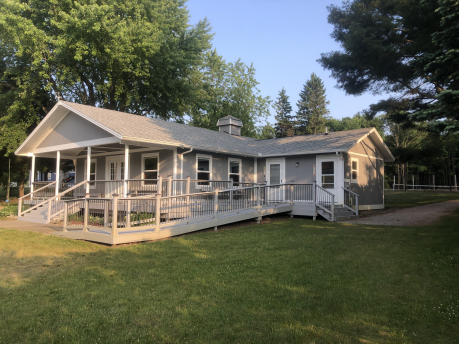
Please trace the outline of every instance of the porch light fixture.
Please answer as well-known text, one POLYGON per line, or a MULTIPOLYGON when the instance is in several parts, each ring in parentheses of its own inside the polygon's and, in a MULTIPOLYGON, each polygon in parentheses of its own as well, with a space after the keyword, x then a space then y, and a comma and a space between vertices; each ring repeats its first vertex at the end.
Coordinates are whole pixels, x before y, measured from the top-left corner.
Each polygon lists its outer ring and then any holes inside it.
POLYGON ((296 167, 300 166, 299 165, 299 162, 296 162, 296 167))

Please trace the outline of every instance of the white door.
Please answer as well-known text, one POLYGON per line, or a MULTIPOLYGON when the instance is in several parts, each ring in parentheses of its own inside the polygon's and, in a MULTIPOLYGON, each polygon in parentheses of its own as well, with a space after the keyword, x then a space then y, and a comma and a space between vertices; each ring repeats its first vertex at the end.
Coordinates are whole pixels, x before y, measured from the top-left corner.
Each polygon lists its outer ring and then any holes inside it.
POLYGON ((105 191, 106 197, 110 197, 112 194, 117 193, 122 196, 123 192, 124 168, 124 156, 119 156, 115 157, 107 157, 107 176, 106 180, 110 181, 105 183, 105 191))
MULTIPOLYGON (((285 162, 284 158, 279 158, 275 159, 266 159, 266 175, 267 185, 274 185, 281 184, 285 183, 285 162)), ((279 187, 271 187, 267 189, 267 200, 274 202, 281 202, 285 200, 284 188, 277 186, 279 187)))
POLYGON ((343 191, 342 187, 344 186, 344 178, 343 161, 341 156, 335 155, 331 155, 329 156, 325 155, 323 156, 317 156, 316 162, 316 166, 317 184, 318 185, 335 195, 335 203, 339 204, 343 204, 343 191))

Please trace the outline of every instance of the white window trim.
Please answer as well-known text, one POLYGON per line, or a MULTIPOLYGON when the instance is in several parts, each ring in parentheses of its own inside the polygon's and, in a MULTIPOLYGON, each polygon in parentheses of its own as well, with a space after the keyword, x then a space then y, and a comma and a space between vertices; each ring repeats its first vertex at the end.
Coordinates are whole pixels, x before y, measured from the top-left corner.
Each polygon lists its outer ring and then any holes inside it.
POLYGON ((160 174, 160 164, 159 153, 147 153, 141 155, 141 179, 145 179, 144 173, 145 171, 145 167, 144 160, 145 158, 156 157, 157 159, 157 178, 159 178, 160 174))
POLYGON ((198 159, 201 158, 209 159, 210 163, 209 169, 209 180, 212 180, 212 155, 200 154, 196 154, 196 165, 195 163, 196 178, 198 181, 198 159))
POLYGON ((355 158, 351 158, 350 173, 350 181, 351 183, 358 184, 359 182, 359 159, 355 158), (356 161, 357 163, 357 170, 356 168, 357 175, 357 179, 354 179, 352 178, 353 174, 353 162, 356 161))
POLYGON ((228 160, 228 180, 230 180, 230 174, 237 174, 235 173, 231 173, 230 168, 230 162, 233 161, 238 161, 240 166, 239 167, 239 171, 238 176, 239 174, 239 182, 242 183, 242 159, 238 158, 233 158, 229 157, 228 160))

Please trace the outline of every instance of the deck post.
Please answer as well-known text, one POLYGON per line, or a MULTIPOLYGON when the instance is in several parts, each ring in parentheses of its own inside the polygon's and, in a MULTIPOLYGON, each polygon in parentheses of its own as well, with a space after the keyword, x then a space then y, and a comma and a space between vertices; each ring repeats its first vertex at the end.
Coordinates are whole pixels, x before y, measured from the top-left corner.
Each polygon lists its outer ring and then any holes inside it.
POLYGON ((130 200, 131 194, 128 194, 127 197, 128 198, 127 202, 126 219, 126 228, 130 228, 131 226, 131 203, 132 201, 130 200))
POLYGON ((393 184, 393 192, 395 189, 395 177, 394 175, 393 184))
POLYGON ((258 215, 257 220, 257 222, 259 225, 262 219, 262 216, 260 216, 261 212, 261 187, 262 186, 258 185, 257 190, 257 209, 259 217, 258 215))
POLYGON ((359 195, 357 195, 355 196, 356 200, 356 215, 359 216, 359 195))
POLYGON ((155 211, 155 231, 158 232, 160 231, 160 224, 161 218, 160 214, 161 210, 161 194, 159 193, 156 194, 155 211))
POLYGON ((104 227, 107 227, 109 222, 109 201, 104 201, 104 227))
POLYGON ((118 234, 118 209, 118 199, 119 195, 117 194, 113 194, 112 203, 113 201, 112 212, 112 229, 111 233, 112 237, 117 236, 118 234))
POLYGON ((89 200, 90 194, 88 193, 85 194, 84 205, 84 222, 83 231, 86 232, 88 231, 88 226, 89 212, 89 200))
POLYGON ((217 227, 218 213, 218 195, 219 189, 217 188, 215 188, 214 193, 214 217, 216 225, 215 224, 214 230, 217 231, 217 227))
POLYGON ((170 176, 168 177, 167 196, 173 196, 172 193, 172 176, 170 176))
POLYGON ((67 232, 68 213, 68 202, 65 202, 64 200, 64 211, 63 228, 63 232, 67 232))
MULTIPOLYGON (((187 177, 186 189, 186 193, 187 195, 190 194, 190 176, 187 177)), ((186 198, 186 203, 188 206, 190 198, 188 195, 186 198)))
POLYGON ((230 210, 233 210, 233 189, 231 189, 229 193, 230 195, 230 210))
POLYGON ((293 182, 291 182, 292 184, 290 187, 290 201, 293 202, 294 200, 294 187, 293 182))
POLYGON ((415 184, 414 179, 414 175, 412 175, 413 189, 414 191, 415 189, 415 184))

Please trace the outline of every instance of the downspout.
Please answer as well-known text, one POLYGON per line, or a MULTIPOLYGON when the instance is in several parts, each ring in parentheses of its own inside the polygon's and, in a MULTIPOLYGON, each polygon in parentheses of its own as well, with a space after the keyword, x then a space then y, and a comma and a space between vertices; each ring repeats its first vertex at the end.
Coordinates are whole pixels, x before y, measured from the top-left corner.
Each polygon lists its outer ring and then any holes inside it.
POLYGON ((186 152, 181 153, 181 179, 183 179, 183 155, 186 154, 190 153, 194 150, 193 149, 192 147, 189 151, 184 151, 186 152))

